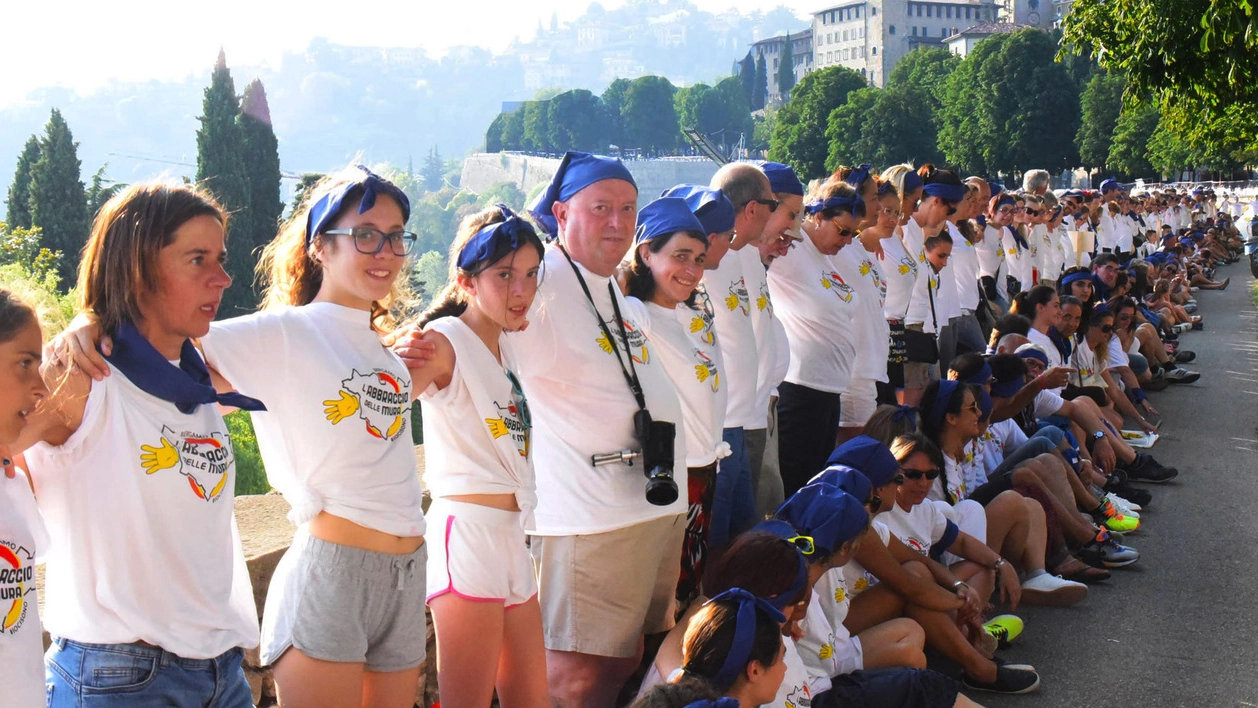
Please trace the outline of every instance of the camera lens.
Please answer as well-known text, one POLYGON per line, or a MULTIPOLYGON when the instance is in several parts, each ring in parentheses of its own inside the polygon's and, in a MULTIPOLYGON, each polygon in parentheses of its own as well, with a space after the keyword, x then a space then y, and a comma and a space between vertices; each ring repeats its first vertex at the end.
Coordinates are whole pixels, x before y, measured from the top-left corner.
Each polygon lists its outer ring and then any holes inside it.
POLYGON ((660 506, 667 506, 678 500, 679 492, 678 486, 669 472, 662 468, 655 468, 651 473, 647 482, 645 495, 648 502, 653 505, 660 506))

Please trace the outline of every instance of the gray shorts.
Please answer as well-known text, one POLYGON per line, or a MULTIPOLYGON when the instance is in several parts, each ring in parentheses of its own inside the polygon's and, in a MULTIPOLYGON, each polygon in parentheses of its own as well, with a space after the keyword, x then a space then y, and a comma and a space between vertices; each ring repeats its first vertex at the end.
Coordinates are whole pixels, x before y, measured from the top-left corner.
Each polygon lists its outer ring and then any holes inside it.
POLYGON ((426 545, 407 555, 384 554, 331 543, 300 533, 281 561, 269 588, 263 620, 261 658, 263 665, 274 663, 290 646, 315 659, 345 663, 363 663, 369 672, 391 672, 410 669, 424 662, 426 638, 425 596, 426 545))

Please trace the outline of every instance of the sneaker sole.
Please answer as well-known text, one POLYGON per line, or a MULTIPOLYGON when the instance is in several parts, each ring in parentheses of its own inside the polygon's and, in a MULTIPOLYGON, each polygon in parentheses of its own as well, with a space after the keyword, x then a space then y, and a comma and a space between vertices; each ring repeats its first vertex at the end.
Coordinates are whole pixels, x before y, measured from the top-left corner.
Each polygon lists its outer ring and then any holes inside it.
POLYGON ((1105 567, 1111 569, 1128 567, 1138 562, 1139 558, 1138 557, 1134 559, 1123 561, 1115 561, 1103 560, 1102 562, 1105 567))
POLYGON ((1087 597, 1088 591, 1086 587, 1075 587, 1067 586, 1051 591, 1023 589, 1021 597, 1023 603, 1040 606, 1055 607, 1067 607, 1077 604, 1087 597))
POLYGON ((964 680, 962 682, 965 687, 971 690, 988 692, 992 693, 1008 695, 1017 695, 1029 693, 1038 689, 1040 685, 1040 680, 1037 674, 1036 682, 1023 689, 1015 691, 999 690, 993 687, 980 684, 974 684, 964 680))
POLYGON ((1178 478, 1178 471, 1176 473, 1161 479, 1154 479, 1142 477, 1131 476, 1129 472, 1129 481, 1136 483, 1149 484, 1164 484, 1178 478))

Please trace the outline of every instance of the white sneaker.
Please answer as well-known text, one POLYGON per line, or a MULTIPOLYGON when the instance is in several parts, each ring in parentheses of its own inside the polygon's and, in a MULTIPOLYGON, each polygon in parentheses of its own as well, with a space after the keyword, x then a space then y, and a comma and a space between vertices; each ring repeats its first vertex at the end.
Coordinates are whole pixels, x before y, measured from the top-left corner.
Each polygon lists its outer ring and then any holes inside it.
POLYGON ((1111 492, 1106 494, 1106 498, 1115 508, 1122 515, 1137 519, 1139 519, 1141 507, 1111 492))
POLYGON ((1022 601, 1029 604, 1059 607, 1071 606, 1083 600, 1088 594, 1088 587, 1081 583, 1066 580, 1056 575, 1045 573, 1022 582, 1022 601))

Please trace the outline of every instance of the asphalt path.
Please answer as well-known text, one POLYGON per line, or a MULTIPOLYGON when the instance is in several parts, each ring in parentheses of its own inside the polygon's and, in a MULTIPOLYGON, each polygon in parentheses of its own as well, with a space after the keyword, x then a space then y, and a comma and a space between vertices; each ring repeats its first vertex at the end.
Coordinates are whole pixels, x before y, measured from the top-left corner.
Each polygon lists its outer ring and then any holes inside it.
POLYGON ((1184 367, 1203 372, 1197 384, 1174 386, 1150 396, 1164 420, 1160 439, 1150 451, 1160 461, 1181 470, 1178 479, 1165 485, 1148 485, 1154 496, 1140 530, 1126 539, 1142 553, 1138 564, 1115 571, 1109 581, 1092 587, 1088 598, 1075 608, 1019 608, 1027 629, 1014 645, 999 653, 1008 660, 1034 665, 1041 676, 1040 691, 1020 697, 971 692, 967 695, 987 706, 1154 707, 1258 706, 1258 503, 1258 314, 1249 291, 1253 283, 1246 260, 1219 269, 1233 280, 1226 291, 1200 291, 1196 296, 1206 329, 1181 335, 1181 347, 1197 352, 1197 361, 1184 367))

